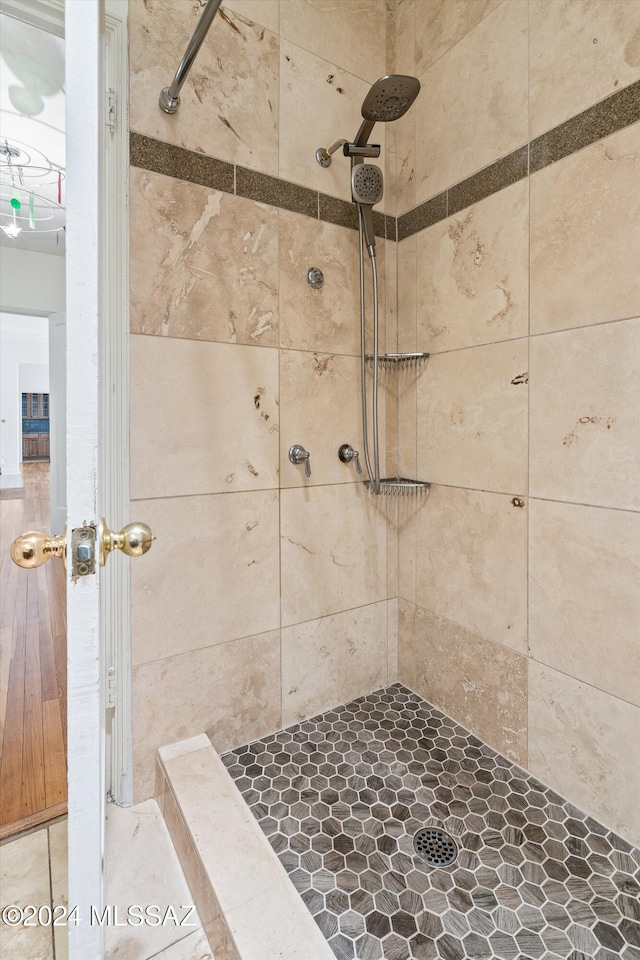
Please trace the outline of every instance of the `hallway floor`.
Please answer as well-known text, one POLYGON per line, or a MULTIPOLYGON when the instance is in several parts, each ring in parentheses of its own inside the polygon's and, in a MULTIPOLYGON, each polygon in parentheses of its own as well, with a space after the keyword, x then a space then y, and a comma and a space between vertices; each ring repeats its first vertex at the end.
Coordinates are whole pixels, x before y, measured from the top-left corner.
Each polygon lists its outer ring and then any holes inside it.
POLYGON ((0 839, 60 816, 66 812, 66 588, 64 566, 59 560, 52 560, 37 569, 23 570, 11 561, 9 550, 12 541, 20 534, 29 530, 49 531, 49 462, 22 464, 25 490, 24 499, 0 499, 0 839))
POLYGON ((501 756, 401 684, 397 684, 224 755, 222 759, 338 960, 559 960, 640 960, 640 852, 501 756), (455 862, 445 865, 446 844, 429 840, 432 864, 423 861, 414 849, 414 835, 424 827, 448 832, 455 862))

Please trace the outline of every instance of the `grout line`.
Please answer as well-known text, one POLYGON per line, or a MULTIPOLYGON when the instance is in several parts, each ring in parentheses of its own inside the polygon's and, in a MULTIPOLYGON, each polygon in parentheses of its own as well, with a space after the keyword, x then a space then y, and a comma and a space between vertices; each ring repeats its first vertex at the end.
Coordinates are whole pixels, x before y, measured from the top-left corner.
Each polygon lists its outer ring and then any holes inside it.
POLYGON ((529 655, 501 641, 481 633, 458 621, 454 620, 424 606, 416 601, 415 607, 453 626, 463 630, 472 635, 508 651, 526 661, 534 663, 560 674, 575 682, 586 686, 618 701, 627 704, 640 712, 640 704, 634 702, 595 685, 590 682, 565 671, 554 665, 539 659, 534 655, 529 655))

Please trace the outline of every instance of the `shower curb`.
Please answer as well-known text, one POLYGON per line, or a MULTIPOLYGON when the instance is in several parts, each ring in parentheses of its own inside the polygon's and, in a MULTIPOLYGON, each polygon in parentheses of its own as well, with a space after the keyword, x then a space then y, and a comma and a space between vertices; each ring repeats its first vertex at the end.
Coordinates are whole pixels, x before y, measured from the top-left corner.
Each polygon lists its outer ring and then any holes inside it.
POLYGON ((200 735, 158 748, 156 762, 156 797, 184 872, 209 943, 217 960, 335 960, 334 954, 288 877, 286 872, 207 736, 200 735))

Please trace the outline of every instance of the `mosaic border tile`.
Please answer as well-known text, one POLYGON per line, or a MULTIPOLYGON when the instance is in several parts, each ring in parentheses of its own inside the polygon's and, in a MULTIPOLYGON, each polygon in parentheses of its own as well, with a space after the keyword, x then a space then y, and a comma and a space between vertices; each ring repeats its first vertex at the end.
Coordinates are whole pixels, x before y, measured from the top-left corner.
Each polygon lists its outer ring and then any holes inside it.
MULTIPOLYGON (((448 189, 398 217, 374 211, 374 230, 378 237, 400 241, 491 195, 525 177, 575 152, 640 120, 640 81, 637 81, 448 189)), ((130 162, 134 166, 231 193, 352 229, 357 229, 357 215, 351 203, 266 174, 227 162, 131 131, 130 136, 130 162)))
POLYGON ((589 817, 399 683, 225 754, 221 759, 338 960, 638 960, 640 949, 640 851, 589 817), (429 866, 415 855, 412 836, 422 827, 444 828, 456 841, 459 856, 452 866, 429 866))

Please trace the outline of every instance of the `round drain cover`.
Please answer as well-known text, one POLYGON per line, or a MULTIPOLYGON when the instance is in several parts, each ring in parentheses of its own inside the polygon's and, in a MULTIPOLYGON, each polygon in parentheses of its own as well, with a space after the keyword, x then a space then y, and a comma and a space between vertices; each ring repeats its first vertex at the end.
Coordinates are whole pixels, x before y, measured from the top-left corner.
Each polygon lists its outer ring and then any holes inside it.
POLYGON ((435 828, 423 828, 415 834, 413 840, 414 850, 421 859, 430 865, 437 867, 446 866, 454 862, 457 858, 458 848, 453 838, 445 831, 435 828))

